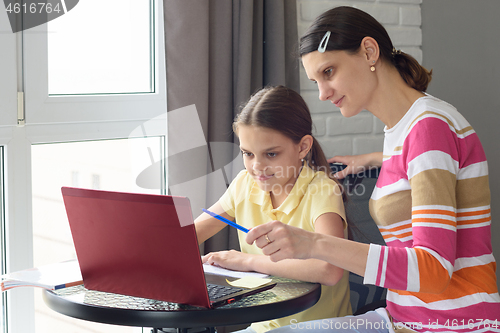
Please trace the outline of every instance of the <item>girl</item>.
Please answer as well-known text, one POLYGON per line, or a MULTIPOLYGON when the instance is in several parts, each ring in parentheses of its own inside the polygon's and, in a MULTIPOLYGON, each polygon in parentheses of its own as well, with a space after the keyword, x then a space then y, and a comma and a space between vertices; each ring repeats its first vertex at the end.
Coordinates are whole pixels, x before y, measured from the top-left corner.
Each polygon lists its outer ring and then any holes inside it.
POLYGON ((394 49, 386 30, 370 15, 352 7, 337 7, 319 16, 301 39, 300 52, 307 76, 318 85, 321 100, 329 100, 337 106, 345 117, 355 116, 365 108, 386 123, 383 153, 337 157, 330 160, 348 164, 347 173, 337 174, 340 179, 350 172, 355 173, 369 166, 383 166, 370 202, 370 211, 388 245, 363 244, 319 234, 314 234, 275 222, 253 228, 246 238, 249 243, 255 242, 275 262, 289 258, 317 258, 365 277, 363 282, 388 288, 387 309, 379 309, 364 316, 331 320, 331 327, 353 327, 355 332, 366 332, 376 327, 381 332, 401 332, 409 330, 421 332, 500 332, 500 297, 497 290, 495 270, 496 264, 492 253, 490 228, 491 222, 487 162, 481 143, 471 126, 451 105, 424 93, 432 75, 409 55, 394 49), (274 240, 270 245, 265 242, 265 236, 274 240))
MULTIPOLYGON (((267 222, 276 220, 308 231, 333 237, 344 238, 347 224, 344 209, 342 188, 336 181, 330 178, 329 165, 319 144, 312 135, 312 120, 307 106, 299 93, 282 86, 263 89, 254 94, 233 123, 233 129, 239 139, 245 167, 232 182, 227 192, 209 209, 248 228, 252 228, 267 222)), ((247 244, 243 234, 238 231, 242 251, 225 251, 207 254, 202 260, 206 263, 241 271, 255 271, 282 277, 323 284, 321 297, 316 306, 292 316, 271 321, 252 324, 248 331, 262 332, 285 325, 289 325, 291 318, 300 321, 346 315, 351 313, 349 295, 348 274, 338 267, 317 259, 301 260, 292 259, 274 263, 255 246, 247 244)), ((203 213, 195 222, 199 243, 204 242, 227 225, 203 213)), ((267 238, 266 242, 273 243, 273 238, 267 238)))

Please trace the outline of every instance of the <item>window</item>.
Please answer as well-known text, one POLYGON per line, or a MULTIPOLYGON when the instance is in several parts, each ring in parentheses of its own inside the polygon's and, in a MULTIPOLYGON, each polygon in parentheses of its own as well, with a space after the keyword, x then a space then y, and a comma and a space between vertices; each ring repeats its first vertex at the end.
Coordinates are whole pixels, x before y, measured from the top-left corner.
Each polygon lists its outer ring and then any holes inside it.
POLYGON ((158 116, 165 112, 165 96, 164 63, 162 30, 157 29, 162 18, 162 12, 158 7, 161 2, 150 0, 137 1, 131 0, 82 0, 71 10, 64 15, 46 24, 23 31, 23 64, 26 122, 32 124, 50 124, 92 122, 123 122, 121 126, 130 125, 127 132, 136 127, 137 123, 131 124, 135 120, 144 121, 158 116))
POLYGON ((148 0, 138 1, 128 1, 118 0, 112 1, 86 0, 79 2, 76 8, 59 18, 48 22, 48 95, 135 93, 149 93, 154 92, 154 35, 151 28, 154 23, 151 7, 153 3, 148 0))
MULTIPOLYGON (((142 187, 136 176, 156 161, 162 161, 166 155, 166 89, 163 47, 162 0, 88 0, 80 1, 72 10, 51 22, 14 34, 11 29, 6 12, 0 12, 0 53, 1 59, 0 96, 2 100, 0 111, 0 147, 5 155, 4 164, 0 163, 0 173, 5 170, 5 211, 4 223, 8 247, 2 253, 7 271, 13 271, 72 257, 71 238, 64 226, 64 211, 57 195, 61 185, 130 191, 165 193, 165 166, 160 167, 148 185, 142 187), (98 61, 92 65, 84 59, 72 63, 64 60, 75 56, 58 51, 56 44, 64 40, 64 21, 72 23, 85 21, 105 29, 101 23, 96 23, 99 17, 106 18, 113 29, 109 28, 108 41, 116 50, 118 41, 123 47, 146 50, 137 55, 121 50, 122 60, 113 62, 94 55, 104 51, 105 42, 89 39, 90 44, 84 48, 98 61), (18 125, 18 91, 24 93, 20 99, 24 104, 24 124, 18 125), (90 77, 94 79, 84 84, 83 75, 91 70, 77 71, 85 60, 85 66, 97 69, 90 77), (121 71, 135 78, 117 88, 125 80, 116 73, 121 71), (100 7, 107 15, 88 10, 91 3, 100 7), (110 22, 116 17, 126 15, 130 18, 114 25, 110 22), (136 29, 116 26, 127 23, 142 26, 136 29), (105 79, 110 79, 106 84, 96 85, 105 79), (134 162, 126 165, 125 160, 134 162)), ((41 304, 35 308, 35 302, 39 302, 41 291, 30 288, 19 288, 6 293, 8 307, 2 308, 7 314, 0 319, 11 332, 25 332, 62 331, 89 332, 81 327, 85 322, 60 315, 41 304), (63 324, 61 329, 54 326, 53 318, 63 324)), ((105 327, 110 332, 117 327, 105 327)), ((70 51, 75 51, 77 46, 71 46, 70 51)))
MULTIPOLYGON (((76 258, 76 256, 60 190, 62 186, 71 186, 77 178, 78 187, 107 190, 161 194, 161 174, 156 179, 156 189, 145 189, 137 184, 138 175, 150 165, 150 151, 155 160, 163 156, 163 139, 157 137, 141 138, 63 143, 39 144, 32 146, 33 224, 34 265, 38 266, 76 258)), ((75 324, 81 333, 98 331, 115 332, 140 332, 141 328, 130 328, 105 325, 84 321, 72 320, 51 310, 45 306, 39 290, 34 290, 35 304, 35 327, 37 333, 73 331, 75 324)))

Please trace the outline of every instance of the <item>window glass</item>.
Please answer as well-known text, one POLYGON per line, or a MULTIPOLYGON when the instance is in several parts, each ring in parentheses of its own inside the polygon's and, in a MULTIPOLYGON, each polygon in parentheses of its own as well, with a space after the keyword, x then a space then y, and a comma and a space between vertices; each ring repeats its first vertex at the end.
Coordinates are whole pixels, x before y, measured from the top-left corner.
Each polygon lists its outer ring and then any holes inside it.
MULTIPOLYGON (((34 247, 34 265, 38 266, 76 258, 70 230, 61 194, 61 186, 68 186, 115 191, 150 193, 161 194, 163 176, 159 174, 151 181, 156 182, 158 186, 149 186, 154 189, 143 188, 137 185, 139 175, 156 161, 163 159, 163 138, 154 137, 148 138, 94 141, 50 144, 41 144, 32 146, 33 237, 34 247)), ((37 333, 54 332, 75 332, 79 333, 102 332, 141 332, 141 329, 99 324, 70 318, 59 314, 47 307, 42 300, 40 290, 35 290, 35 325, 37 333)))
POLYGON ((48 63, 49 95, 72 94, 146 93, 154 91, 154 65, 153 57, 154 53, 153 12, 153 6, 150 0, 87 0, 81 1, 71 10, 59 18, 48 22, 47 26, 48 34, 48 63))

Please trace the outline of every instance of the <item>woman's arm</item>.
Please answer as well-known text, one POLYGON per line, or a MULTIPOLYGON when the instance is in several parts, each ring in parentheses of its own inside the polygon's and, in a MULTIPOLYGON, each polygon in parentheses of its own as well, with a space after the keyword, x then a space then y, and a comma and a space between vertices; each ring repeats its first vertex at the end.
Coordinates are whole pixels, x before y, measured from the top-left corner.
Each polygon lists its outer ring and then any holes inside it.
MULTIPOLYGON (((218 220, 203 212, 199 217, 195 219, 195 226, 199 245, 204 242, 224 228, 226 225, 225 223, 218 220)), ((233 217, 229 216, 223 209, 219 202, 218 202, 209 208, 209 210, 230 220, 233 220, 233 217)))
MULTIPOLYGON (((456 147, 458 129, 451 132, 449 122, 427 116, 413 126, 410 134, 404 137, 406 141, 402 144, 404 155, 396 154, 389 160, 394 165, 404 165, 403 160, 410 161, 403 170, 393 169, 408 177, 408 187, 411 191, 407 217, 394 216, 398 228, 404 225, 411 237, 412 247, 391 246, 391 240, 386 240, 387 246, 363 244, 312 233, 273 222, 252 229, 247 236, 247 243, 255 242, 274 262, 287 258, 314 258, 323 260, 365 277, 365 282, 387 288, 433 294, 442 293, 448 286, 451 280, 457 255, 457 229, 456 206, 457 198, 456 187, 459 162, 452 158, 460 155, 460 147, 456 147), (278 240, 268 245, 265 239, 266 236, 278 240)), ((480 155, 480 161, 485 161, 484 155, 476 147, 476 154, 480 155)), ((471 184, 480 182, 475 180, 467 184, 467 191, 471 191, 471 184)), ((385 214, 391 215, 391 207, 386 205, 385 214)), ((475 252, 480 245, 488 243, 478 241, 475 252)), ((483 190, 476 190, 472 193, 479 193, 483 190)), ((477 204, 481 209, 485 204, 477 204)), ((467 241, 470 247, 472 238, 467 241)), ((476 136, 468 140, 477 140, 476 136)), ((398 244, 397 235, 394 242, 398 244)))
MULTIPOLYGON (((334 285, 342 278, 344 271, 340 268, 333 265, 325 261, 314 259, 300 260, 293 258, 276 262, 267 256, 248 254, 235 251, 223 251, 205 255, 204 262, 215 264, 226 268, 247 271, 256 271, 272 275, 312 282, 316 282, 325 285, 334 285)), ((322 235, 334 238, 343 239, 344 235, 344 224, 342 219, 337 213, 327 213, 319 216, 315 223, 315 232, 310 233, 316 235, 322 235)), ((269 235, 270 245, 280 240, 278 239, 273 239, 272 235, 269 235)), ((263 240, 267 245, 267 240, 263 236, 263 240)), ((281 224, 281 222, 276 221, 271 223, 277 223, 281 224)), ((259 226, 252 229, 257 229, 262 226, 259 226)))
POLYGON ((262 248, 264 254, 268 256, 272 262, 279 262, 286 259, 308 259, 312 258, 321 260, 340 268, 350 271, 364 277, 366 267, 369 248, 369 244, 364 244, 325 234, 309 232, 302 229, 286 225, 276 220, 254 228, 247 234, 246 241, 250 244, 255 243, 258 247, 262 248), (268 245, 266 240, 266 235, 274 241, 268 245))
POLYGON ((379 167, 382 165, 383 155, 381 151, 372 153, 357 155, 335 156, 327 160, 330 163, 341 163, 347 166, 346 168, 334 174, 337 179, 342 179, 351 174, 356 174, 361 172, 366 171, 374 167, 379 167))

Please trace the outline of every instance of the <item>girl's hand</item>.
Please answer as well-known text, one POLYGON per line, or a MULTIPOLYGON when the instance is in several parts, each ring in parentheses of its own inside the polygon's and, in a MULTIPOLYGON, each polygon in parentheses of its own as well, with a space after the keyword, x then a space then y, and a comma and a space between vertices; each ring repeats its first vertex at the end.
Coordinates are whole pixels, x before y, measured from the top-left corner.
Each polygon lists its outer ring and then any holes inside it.
POLYGON ((252 271, 249 264, 250 254, 243 253, 239 251, 231 250, 225 251, 213 252, 209 253, 202 257, 202 262, 208 264, 219 266, 223 268, 234 270, 243 271, 252 271))
POLYGON ((319 237, 319 234, 303 230, 303 229, 287 225, 279 221, 273 221, 268 223, 252 228, 246 237, 247 243, 251 244, 255 242, 255 245, 262 249, 264 254, 269 256, 272 261, 275 262, 285 259, 307 259, 312 258, 312 249, 316 238, 319 237))
POLYGON ((335 156, 327 160, 330 163, 341 163, 348 166, 346 168, 334 174, 337 179, 341 179, 345 178, 348 174, 355 174, 366 171, 371 167, 380 167, 382 164, 382 152, 376 152, 367 154, 355 155, 335 156))

